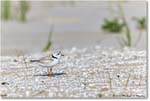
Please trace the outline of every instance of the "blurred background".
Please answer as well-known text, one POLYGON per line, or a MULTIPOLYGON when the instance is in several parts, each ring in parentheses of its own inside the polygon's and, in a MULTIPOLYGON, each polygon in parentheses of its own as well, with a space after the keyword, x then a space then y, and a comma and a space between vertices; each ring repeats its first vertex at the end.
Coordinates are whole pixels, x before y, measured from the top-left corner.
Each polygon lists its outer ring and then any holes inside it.
POLYGON ((1 2, 1 55, 15 55, 17 51, 22 51, 25 53, 31 53, 51 50, 52 49, 60 49, 76 47, 81 48, 85 47, 89 47, 97 45, 104 47, 115 47, 113 48, 131 47, 136 48, 140 50, 146 50, 147 44, 147 32, 146 28, 147 12, 147 2, 143 1, 117 1, 113 2, 107 1, 12 1, 6 0, 1 2))

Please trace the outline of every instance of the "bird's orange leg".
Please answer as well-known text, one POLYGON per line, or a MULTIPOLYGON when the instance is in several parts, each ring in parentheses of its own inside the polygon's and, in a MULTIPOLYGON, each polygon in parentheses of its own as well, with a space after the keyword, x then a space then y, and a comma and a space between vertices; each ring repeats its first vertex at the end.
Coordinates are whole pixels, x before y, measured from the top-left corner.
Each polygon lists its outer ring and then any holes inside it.
POLYGON ((52 68, 50 68, 48 72, 48 76, 51 77, 52 77, 52 68))

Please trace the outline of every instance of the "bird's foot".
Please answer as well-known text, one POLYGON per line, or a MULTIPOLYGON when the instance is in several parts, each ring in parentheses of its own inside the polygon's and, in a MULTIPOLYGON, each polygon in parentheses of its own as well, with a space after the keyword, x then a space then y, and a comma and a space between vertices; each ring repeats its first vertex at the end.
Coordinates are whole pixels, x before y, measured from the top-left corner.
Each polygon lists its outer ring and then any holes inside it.
POLYGON ((47 77, 53 77, 53 74, 51 73, 47 75, 49 76, 47 77))
POLYGON ((51 67, 48 71, 48 77, 53 77, 52 69, 51 67))

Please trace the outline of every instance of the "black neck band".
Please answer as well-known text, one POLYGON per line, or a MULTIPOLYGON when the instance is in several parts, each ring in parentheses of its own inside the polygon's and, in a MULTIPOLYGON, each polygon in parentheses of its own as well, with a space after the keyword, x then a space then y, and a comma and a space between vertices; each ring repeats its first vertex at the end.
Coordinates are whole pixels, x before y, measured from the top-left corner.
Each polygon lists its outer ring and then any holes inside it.
POLYGON ((52 58, 58 59, 58 58, 52 55, 52 58))

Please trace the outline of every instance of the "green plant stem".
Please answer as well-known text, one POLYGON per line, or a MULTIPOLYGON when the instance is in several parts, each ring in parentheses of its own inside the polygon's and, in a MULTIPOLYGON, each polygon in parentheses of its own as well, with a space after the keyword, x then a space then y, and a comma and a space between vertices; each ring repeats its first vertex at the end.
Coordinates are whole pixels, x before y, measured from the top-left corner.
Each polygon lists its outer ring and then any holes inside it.
POLYGON ((52 44, 51 40, 54 28, 54 24, 52 24, 51 30, 50 30, 48 38, 48 41, 44 49, 42 50, 45 51, 49 50, 52 44))
POLYGON ((109 78, 110 80, 110 89, 112 89, 112 82, 111 78, 109 78))
POLYGON ((128 86, 131 75, 130 73, 125 83, 124 88, 122 94, 122 96, 128 86))
POLYGON ((20 1, 20 21, 24 22, 25 20, 26 22, 26 15, 29 9, 29 6, 27 1, 23 0, 24 1, 20 1))
POLYGON ((141 74, 140 77, 139 86, 141 86, 142 76, 141 74))
POLYGON ((1 1, 1 6, 2 12, 1 10, 2 18, 5 20, 9 20, 11 17, 11 11, 10 10, 11 4, 9 0, 4 0, 6 1, 1 1))
POLYGON ((110 77, 110 73, 109 76, 109 84, 111 91, 112 89, 112 78, 110 77))
POLYGON ((129 80, 131 76, 131 74, 129 74, 128 78, 125 85, 125 88, 127 88, 129 81, 129 80))
POLYGON ((103 94, 99 93, 98 96, 100 98, 102 98, 103 94))
POLYGON ((118 6, 120 14, 121 17, 124 23, 126 31, 127 42, 127 46, 130 47, 131 47, 131 35, 129 27, 126 20, 125 16, 123 12, 123 9, 120 2, 118 5, 118 6))

